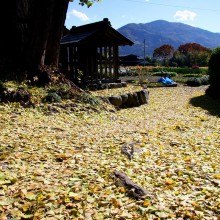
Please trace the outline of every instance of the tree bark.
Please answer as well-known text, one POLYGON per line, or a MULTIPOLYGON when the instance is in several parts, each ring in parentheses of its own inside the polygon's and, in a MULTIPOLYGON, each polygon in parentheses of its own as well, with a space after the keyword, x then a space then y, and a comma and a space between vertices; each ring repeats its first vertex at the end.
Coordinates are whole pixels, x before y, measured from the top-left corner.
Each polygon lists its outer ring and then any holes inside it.
POLYGON ((59 66, 58 65, 60 46, 60 41, 63 34, 65 20, 66 18, 66 12, 68 8, 68 6, 69 0, 57 0, 57 2, 55 6, 54 4, 54 9, 52 19, 51 27, 49 33, 46 50, 45 63, 47 65, 59 66))
POLYGON ((15 52, 14 54, 16 48, 15 46, 16 36, 14 31, 16 31, 16 1, 14 0, 12 1, 5 1, 4 4, 4 8, 2 5, 0 8, 0 24, 1 28, 0 41, 0 79, 1 81, 1 76, 7 73, 7 71, 3 68, 6 66, 10 67, 12 65, 14 57, 15 57, 15 52))
POLYGON ((58 66, 59 47, 65 20, 69 0, 11 0, 4 3, 1 8, 1 26, 4 32, 4 33, 0 35, 0 81, 6 71, 13 78, 22 74, 27 73, 29 77, 34 76, 45 64, 58 66))

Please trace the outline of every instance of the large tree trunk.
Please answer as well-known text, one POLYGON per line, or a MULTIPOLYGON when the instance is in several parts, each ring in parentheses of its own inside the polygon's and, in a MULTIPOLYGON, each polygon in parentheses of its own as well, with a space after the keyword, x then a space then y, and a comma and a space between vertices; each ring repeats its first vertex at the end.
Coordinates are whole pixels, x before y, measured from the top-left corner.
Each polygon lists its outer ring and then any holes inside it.
POLYGON ((52 0, 34 0, 34 1, 30 10, 29 36, 29 40, 27 46, 25 54, 25 60, 28 70, 31 74, 35 74, 35 72, 39 69, 44 66, 44 60, 47 41, 49 34, 51 21, 53 10, 53 4, 56 2, 52 0))
POLYGON ((45 60, 45 64, 47 65, 51 65, 58 66, 59 55, 60 47, 60 40, 62 36, 64 28, 64 25, 66 17, 66 12, 68 8, 68 4, 69 0, 57 0, 57 4, 55 6, 54 4, 54 9, 51 26, 50 29, 47 43, 45 60))
MULTIPOLYGON (((8 74, 5 68, 6 66, 10 68, 12 64, 15 56, 16 51, 15 46, 15 41, 17 40, 15 32, 16 30, 16 5, 15 0, 12 1, 6 1, 5 0, 4 5, 5 6, 1 5, 0 10, 0 24, 1 28, 0 41, 0 76, 7 74, 8 74)), ((0 79, 1 80, 2 76, 0 79)))
POLYGON ((0 35, 0 77, 5 74, 7 69, 7 73, 11 73, 12 78, 16 78, 14 74, 18 76, 25 73, 30 77, 34 76, 45 64, 50 65, 58 65, 59 46, 68 5, 69 0, 11 0, 4 3, 1 8, 1 26, 4 33, 0 35))

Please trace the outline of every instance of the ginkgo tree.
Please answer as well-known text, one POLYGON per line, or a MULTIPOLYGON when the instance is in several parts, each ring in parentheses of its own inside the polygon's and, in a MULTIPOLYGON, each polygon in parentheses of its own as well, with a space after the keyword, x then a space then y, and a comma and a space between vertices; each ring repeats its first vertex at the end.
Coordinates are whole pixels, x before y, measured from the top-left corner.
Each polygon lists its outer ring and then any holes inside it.
MULTIPOLYGON (((10 78, 15 79, 26 75, 30 78, 34 76, 38 72, 46 65, 58 66, 58 62, 60 45, 60 41, 62 34, 69 2, 74 0, 14 0, 12 1, 6 1, 1 6, 1 28, 2 32, 0 36, 0 79, 5 78, 10 78)), ((99 0, 78 0, 79 4, 88 6, 89 7, 95 2, 101 1, 99 0)))

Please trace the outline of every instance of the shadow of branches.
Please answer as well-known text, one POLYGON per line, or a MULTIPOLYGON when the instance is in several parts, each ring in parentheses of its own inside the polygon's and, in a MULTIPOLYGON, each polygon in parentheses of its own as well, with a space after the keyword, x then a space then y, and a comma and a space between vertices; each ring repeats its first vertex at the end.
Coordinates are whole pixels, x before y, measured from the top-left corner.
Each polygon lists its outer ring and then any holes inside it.
POLYGON ((195 97, 190 100, 190 104, 191 104, 196 107, 200 107, 206 110, 212 115, 219 117, 220 117, 220 99, 215 99, 211 97, 206 95, 202 95, 202 96, 195 97))

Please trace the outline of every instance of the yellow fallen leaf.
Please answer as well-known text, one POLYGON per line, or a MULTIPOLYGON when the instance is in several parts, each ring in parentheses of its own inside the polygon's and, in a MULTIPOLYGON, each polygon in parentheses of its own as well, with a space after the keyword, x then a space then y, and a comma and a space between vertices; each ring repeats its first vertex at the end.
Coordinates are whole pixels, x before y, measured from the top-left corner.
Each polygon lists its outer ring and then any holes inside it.
POLYGON ((166 181, 166 185, 172 185, 174 182, 174 180, 172 179, 167 179, 166 181))
POLYGON ((114 207, 117 208, 121 207, 122 205, 120 201, 114 198, 111 199, 111 200, 114 207))
POLYGON ((198 206, 198 205, 194 200, 191 204, 195 207, 198 206))
POLYGON ((69 198, 71 198, 75 200, 76 201, 80 201, 81 200, 81 196, 79 194, 72 192, 69 193, 69 198))
POLYGON ((169 172, 165 175, 168 177, 171 177, 172 174, 169 172))
POLYGON ((175 191, 174 193, 175 195, 179 195, 179 191, 175 191))
POLYGON ((121 218, 130 219, 132 219, 133 216, 129 213, 127 211, 123 211, 120 215, 121 218))
POLYGON ((149 200, 145 199, 143 203, 143 207, 147 207, 151 204, 149 200))
POLYGON ((29 192, 27 192, 27 194, 25 196, 27 199, 32 201, 36 199, 37 196, 33 193, 29 192))
POLYGON ((119 190, 120 193, 125 193, 126 191, 124 187, 120 187, 119 190))
POLYGON ((96 193, 102 190, 103 189, 99 186, 95 186, 92 190, 93 193, 96 193))
POLYGON ((39 220, 40 218, 40 214, 41 216, 40 212, 36 212, 35 214, 34 212, 34 220, 39 220))
POLYGON ((103 178, 99 177, 96 179, 97 182, 104 183, 105 181, 103 178))
POLYGON ((187 209, 184 216, 185 217, 191 217, 192 215, 187 209))
POLYGON ((22 207, 23 212, 27 212, 30 207, 30 204, 24 204, 22 207))
POLYGON ((216 168, 216 164, 212 163, 211 165, 214 170, 216 168))
POLYGON ((106 192, 107 195, 111 195, 112 193, 113 192, 109 189, 107 189, 106 192))
POLYGON ((220 179, 220 174, 215 174, 214 177, 216 179, 220 179))

